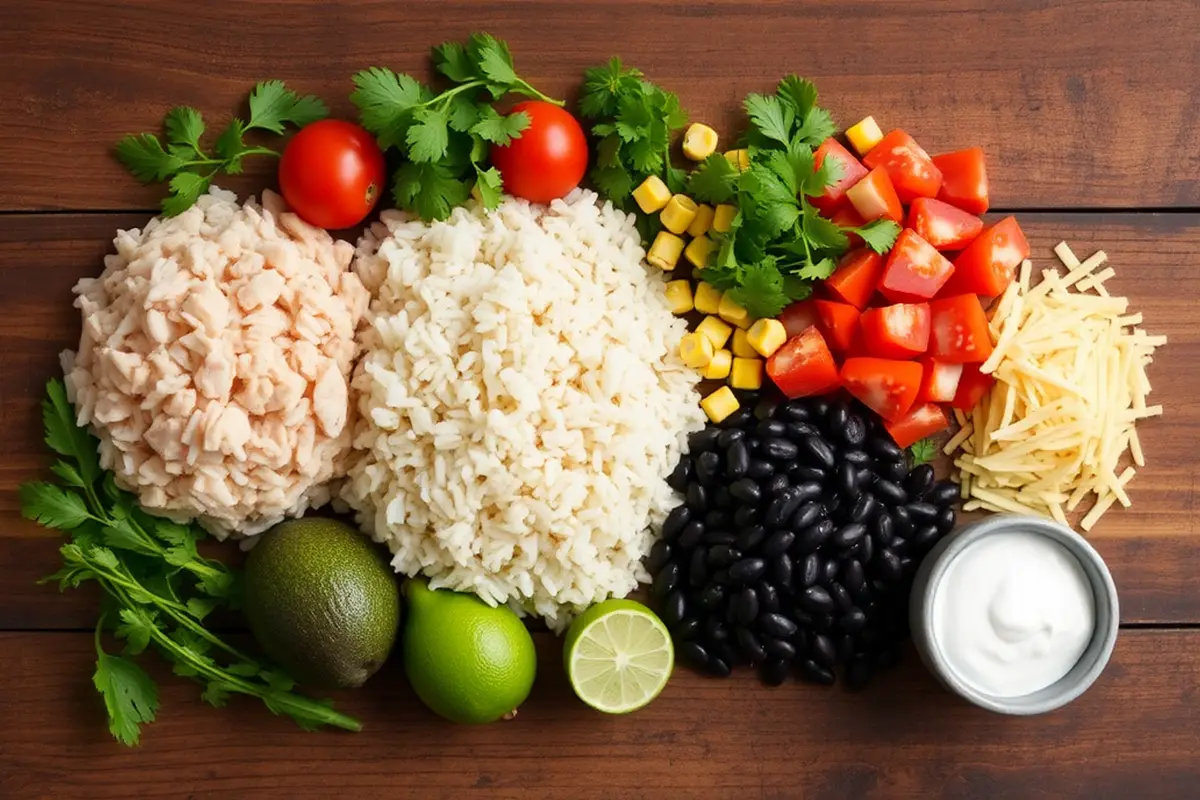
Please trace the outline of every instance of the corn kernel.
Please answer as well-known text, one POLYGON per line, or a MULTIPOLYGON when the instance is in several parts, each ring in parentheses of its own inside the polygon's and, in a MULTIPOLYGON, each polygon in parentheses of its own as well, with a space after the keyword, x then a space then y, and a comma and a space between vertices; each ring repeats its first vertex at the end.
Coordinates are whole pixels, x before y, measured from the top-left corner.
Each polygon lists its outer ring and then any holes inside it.
POLYGON ((715 349, 723 348, 728 340, 732 332, 732 328, 716 316, 706 316, 697 327, 695 332, 700 333, 707 337, 715 349))
POLYGON ((679 315, 690 313, 694 309, 693 294, 689 280, 676 280, 665 283, 665 295, 672 313, 679 315))
POLYGON ((730 375, 732 360, 732 354, 730 350, 726 349, 720 349, 715 352, 712 359, 703 371, 703 378, 711 380, 724 380, 730 375))
POLYGON ((727 322, 731 323, 739 328, 750 328, 752 321, 748 311, 734 300, 729 293, 725 293, 722 297, 718 310, 718 315, 727 322))
POLYGON ((743 149, 725 151, 724 156, 728 162, 740 171, 744 171, 748 169, 750 165, 748 150, 743 149))
POLYGON ((683 138, 683 153, 690 159, 701 162, 715 151, 718 143, 718 134, 710 127, 700 123, 693 123, 688 127, 683 138))
POLYGON ((712 225, 712 230, 719 232, 728 232, 732 226, 732 222, 738 211, 737 207, 731 204, 718 204, 715 209, 712 225))
POLYGON ((661 178, 651 175, 644 180, 631 194, 644 213, 649 214, 659 211, 667 204, 671 197, 671 192, 661 178))
POLYGON ((675 234, 683 234, 691 224, 697 212, 697 204, 690 198, 682 194, 675 194, 664 207, 660 215, 660 220, 665 228, 675 234))
POLYGON ((694 298, 694 306, 695 310, 703 314, 714 315, 718 313, 720 301, 722 297, 722 292, 706 282, 701 281, 696 286, 694 298))
POLYGON ((728 386, 723 386, 710 394, 700 402, 702 408, 713 423, 720 423, 740 407, 736 397, 728 386))
POLYGON ((684 246, 683 238, 661 230, 657 235, 646 258, 649 263, 658 266, 664 270, 669 271, 674 269, 683 250, 684 246))
POLYGON ((732 349, 732 354, 737 357, 744 358, 754 358, 758 356, 757 352, 750 344, 747 338, 747 331, 739 328, 733 332, 732 349))
POLYGON ((747 337, 748 342, 758 354, 765 358, 769 358, 787 341, 787 334, 784 326, 778 319, 760 319, 754 323, 748 332, 747 337))
POLYGON ((697 208, 696 215, 686 232, 693 237, 697 237, 705 235, 711 227, 714 216, 714 211, 713 207, 707 204, 700 204, 697 208))
POLYGON ((883 133, 872 116, 868 116, 849 128, 846 132, 847 139, 860 156, 864 156, 878 144, 883 139, 883 133))
POLYGON ((741 390, 757 390, 761 388, 763 380, 763 360, 755 358, 733 358, 729 382, 732 387, 741 390))
POLYGON ((713 248, 713 242, 705 236, 698 236, 688 243, 684 251, 684 257, 696 267, 704 267, 707 265, 709 256, 713 248))
POLYGON ((679 350, 680 357, 687 366, 697 369, 707 368, 713 357, 715 349, 710 339, 705 335, 697 331, 683 336, 680 341, 679 350))

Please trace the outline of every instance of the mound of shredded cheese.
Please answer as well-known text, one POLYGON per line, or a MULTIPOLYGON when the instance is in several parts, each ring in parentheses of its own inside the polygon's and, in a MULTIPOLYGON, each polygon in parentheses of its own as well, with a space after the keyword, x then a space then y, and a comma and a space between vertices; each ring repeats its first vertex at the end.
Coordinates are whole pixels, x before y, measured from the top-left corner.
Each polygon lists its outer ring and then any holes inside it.
POLYGON ((1156 347, 1166 344, 1166 336, 1150 336, 1141 330, 1142 314, 1128 314, 1128 299, 1111 296, 1103 284, 1115 274, 1111 267, 1096 271, 1108 258, 1100 250, 1081 263, 1064 241, 1054 249, 1068 274, 1052 269, 1042 270, 1042 281, 1030 287, 1031 265, 1028 259, 993 311, 990 326, 995 349, 980 370, 995 377, 997 383, 969 415, 956 411, 960 429, 945 446, 945 453, 961 450, 956 460, 965 508, 1044 515, 1067 525, 1067 515, 1091 497, 1095 502, 1079 523, 1083 530, 1089 531, 1114 502, 1131 505, 1125 487, 1145 460, 1135 426, 1137 420, 1162 414, 1162 407, 1145 404, 1151 387, 1145 373, 1156 347))

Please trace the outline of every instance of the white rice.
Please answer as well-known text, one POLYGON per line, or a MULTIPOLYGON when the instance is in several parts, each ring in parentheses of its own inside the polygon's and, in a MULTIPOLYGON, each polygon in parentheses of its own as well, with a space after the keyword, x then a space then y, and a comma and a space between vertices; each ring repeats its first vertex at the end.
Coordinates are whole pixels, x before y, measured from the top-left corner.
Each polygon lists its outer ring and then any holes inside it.
POLYGON ((580 609, 610 596, 625 596, 647 577, 640 562, 652 541, 651 526, 660 523, 675 498, 663 479, 676 464, 688 435, 705 424, 696 391, 698 375, 679 361, 676 347, 687 326, 666 305, 662 270, 647 266, 633 220, 584 190, 543 208, 509 197, 491 214, 473 205, 455 210, 447 221, 428 225, 397 212, 386 212, 360 242, 354 268, 374 295, 362 340, 365 353, 351 381, 359 412, 344 499, 355 509, 361 526, 394 552, 393 567, 406 575, 426 574, 433 586, 475 592, 488 602, 539 615, 560 630, 580 609))

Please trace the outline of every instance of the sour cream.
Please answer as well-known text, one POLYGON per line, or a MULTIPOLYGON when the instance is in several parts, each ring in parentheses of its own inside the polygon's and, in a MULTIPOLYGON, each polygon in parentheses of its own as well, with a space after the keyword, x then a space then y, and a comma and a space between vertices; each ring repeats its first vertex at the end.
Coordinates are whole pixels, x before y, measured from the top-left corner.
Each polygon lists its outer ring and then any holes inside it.
POLYGON ((1094 600, 1090 583, 1077 559, 1063 546, 1044 536, 1015 530, 984 537, 959 553, 948 566, 933 597, 933 636, 951 672, 977 691, 1000 697, 1018 697, 1043 689, 1065 676, 1078 661, 1091 640, 1095 624, 1094 600))

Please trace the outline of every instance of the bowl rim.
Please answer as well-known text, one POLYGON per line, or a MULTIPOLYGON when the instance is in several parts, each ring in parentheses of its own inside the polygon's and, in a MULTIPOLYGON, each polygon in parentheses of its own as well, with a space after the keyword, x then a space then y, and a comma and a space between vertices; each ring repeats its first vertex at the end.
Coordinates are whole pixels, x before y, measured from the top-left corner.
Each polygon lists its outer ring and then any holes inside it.
POLYGON ((1100 675, 1110 659, 1119 631, 1119 600, 1116 587, 1106 563, 1092 545, 1072 529, 1046 518, 1002 513, 969 524, 943 539, 939 552, 933 553, 922 563, 919 603, 916 609, 923 634, 921 651, 936 676, 953 691, 978 706, 999 713, 1014 715, 1029 715, 1045 713, 1064 706, 1084 693, 1100 675), (1045 688, 1025 695, 1006 697, 984 692, 967 683, 949 665, 935 631, 933 609, 936 596, 948 569, 963 552, 984 538, 1019 531, 1031 533, 1054 540, 1077 559, 1092 588, 1095 624, 1089 643, 1077 662, 1066 674, 1045 688))

